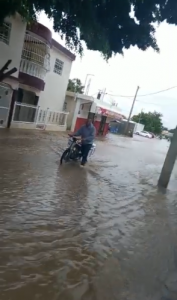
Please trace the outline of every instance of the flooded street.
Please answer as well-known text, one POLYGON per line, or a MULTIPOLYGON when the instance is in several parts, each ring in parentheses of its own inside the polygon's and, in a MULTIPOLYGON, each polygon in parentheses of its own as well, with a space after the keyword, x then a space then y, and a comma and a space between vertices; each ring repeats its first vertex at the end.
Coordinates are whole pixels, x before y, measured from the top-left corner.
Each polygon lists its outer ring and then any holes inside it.
POLYGON ((95 155, 85 169, 81 169, 77 163, 71 163, 59 167, 59 161, 62 150, 66 147, 66 138, 35 131, 13 131, 0 130, 0 278, 0 300, 7 300, 115 300, 172 300, 177 299, 177 166, 174 170, 168 191, 164 194, 157 189, 156 185, 169 144, 163 140, 151 140, 139 137, 131 139, 111 135, 106 141, 97 141, 97 149, 95 155))

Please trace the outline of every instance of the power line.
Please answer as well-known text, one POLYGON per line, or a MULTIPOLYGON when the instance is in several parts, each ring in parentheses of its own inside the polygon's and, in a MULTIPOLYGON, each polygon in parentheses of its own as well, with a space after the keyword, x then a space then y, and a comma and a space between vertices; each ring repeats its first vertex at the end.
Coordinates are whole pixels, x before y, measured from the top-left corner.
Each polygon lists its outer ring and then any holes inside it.
POLYGON ((166 103, 162 103, 152 102, 147 102, 139 100, 136 100, 136 102, 138 102, 146 104, 153 104, 159 106, 168 105, 170 105, 177 104, 173 102, 169 103, 171 102, 166 103))
MULTIPOLYGON (((142 95, 139 95, 139 97, 144 97, 157 94, 165 92, 175 88, 177 88, 177 86, 174 86, 166 89, 151 93, 142 95)), ((116 97, 129 98, 130 98, 135 96, 129 96, 121 95, 117 95, 106 93, 107 95, 116 97)))

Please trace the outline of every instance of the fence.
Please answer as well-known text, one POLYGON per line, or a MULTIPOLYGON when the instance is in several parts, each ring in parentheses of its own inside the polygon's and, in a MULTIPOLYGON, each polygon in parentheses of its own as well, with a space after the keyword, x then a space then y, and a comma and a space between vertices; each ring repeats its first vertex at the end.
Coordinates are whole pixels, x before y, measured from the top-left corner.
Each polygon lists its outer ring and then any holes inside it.
POLYGON ((68 112, 53 111, 48 108, 46 110, 36 106, 26 104, 15 102, 15 104, 12 118, 12 122, 17 123, 35 124, 36 128, 46 129, 46 127, 48 127, 55 126, 57 131, 57 127, 66 127, 68 112))
POLYGON ((48 111, 48 115, 47 122, 48 125, 53 125, 66 126, 66 124, 68 113, 66 112, 60 112, 52 111, 48 111))

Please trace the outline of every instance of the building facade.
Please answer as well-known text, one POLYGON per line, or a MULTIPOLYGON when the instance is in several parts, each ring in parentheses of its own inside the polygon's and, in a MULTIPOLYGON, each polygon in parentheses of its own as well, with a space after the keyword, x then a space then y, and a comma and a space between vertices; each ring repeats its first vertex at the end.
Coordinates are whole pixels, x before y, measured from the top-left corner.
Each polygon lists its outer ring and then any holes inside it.
POLYGON ((82 94, 77 94, 73 92, 69 91, 66 92, 65 103, 65 110, 69 113, 67 119, 67 129, 73 131, 84 124, 88 116, 92 104, 94 100, 94 98, 90 96, 82 94))
POLYGON ((51 31, 46 27, 39 23, 32 24, 29 28, 21 18, 18 14, 14 17, 6 18, 0 28, 0 69, 9 59, 13 60, 10 67, 17 67, 17 72, 0 83, 0 127, 7 127, 11 113, 12 121, 11 125, 14 127, 34 128, 38 125, 43 125, 54 130, 57 125, 64 130, 66 125, 67 113, 63 112, 63 108, 68 81, 70 74, 72 63, 75 59, 75 55, 69 51, 53 39, 51 31))
POLYGON ((120 108, 116 106, 112 106, 107 103, 87 95, 79 94, 67 91, 65 101, 65 108, 69 113, 67 120, 67 130, 77 131, 81 126, 85 124, 85 123, 88 118, 92 119, 92 121, 96 129, 97 136, 104 136, 108 133, 109 125, 112 120, 117 119, 121 120, 125 117, 121 113, 120 108))

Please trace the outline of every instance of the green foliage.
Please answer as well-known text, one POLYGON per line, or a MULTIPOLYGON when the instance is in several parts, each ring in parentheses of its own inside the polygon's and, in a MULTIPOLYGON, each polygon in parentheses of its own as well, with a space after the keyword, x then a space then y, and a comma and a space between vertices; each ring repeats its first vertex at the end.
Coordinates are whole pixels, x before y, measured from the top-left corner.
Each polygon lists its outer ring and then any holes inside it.
POLYGON ((26 20, 35 19, 40 12, 44 11, 48 17, 54 19, 54 30, 62 36, 66 36, 66 45, 71 49, 82 54, 83 50, 81 41, 85 41, 88 49, 100 51, 107 60, 113 55, 118 53, 122 54, 124 49, 128 49, 132 46, 136 46, 142 50, 152 47, 155 51, 159 51, 155 36, 155 23, 159 23, 165 20, 170 24, 177 24, 177 0, 87 0, 13 0, 1 0, 0 19, 0 23, 8 15, 13 15, 18 11, 26 20))
POLYGON ((150 112, 146 113, 142 112, 140 114, 136 115, 133 116, 132 121, 145 125, 145 127, 144 129, 149 132, 155 133, 156 134, 160 134, 163 128, 162 119, 162 114, 155 111, 154 112, 150 112))
POLYGON ((168 131, 168 128, 163 126, 162 129, 164 131, 168 131))
POLYGON ((81 94, 85 93, 84 92, 84 86, 83 86, 81 81, 80 79, 74 78, 75 79, 70 80, 72 79, 69 79, 67 90, 73 92, 81 94))

